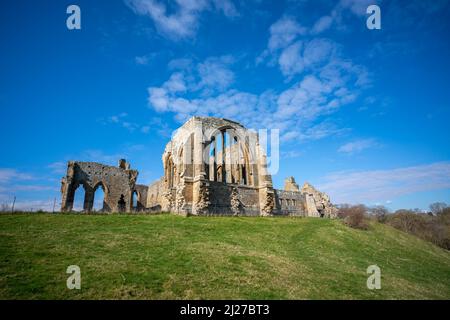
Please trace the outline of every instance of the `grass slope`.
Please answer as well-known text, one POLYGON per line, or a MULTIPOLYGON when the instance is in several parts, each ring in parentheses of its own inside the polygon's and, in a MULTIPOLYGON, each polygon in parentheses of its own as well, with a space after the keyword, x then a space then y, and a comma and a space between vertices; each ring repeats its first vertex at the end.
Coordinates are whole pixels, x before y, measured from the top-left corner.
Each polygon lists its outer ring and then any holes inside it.
POLYGON ((9 299, 399 299, 450 299, 450 253, 433 245, 384 225, 373 223, 368 231, 350 229, 339 221, 313 218, 258 218, 202 217, 185 218, 171 215, 147 216, 114 215, 110 216, 78 215, 0 215, 0 299, 9 299), (72 264, 81 266, 82 290, 67 290, 65 269, 72 264), (373 264, 380 266, 382 273, 382 290, 368 290, 366 268, 373 264))

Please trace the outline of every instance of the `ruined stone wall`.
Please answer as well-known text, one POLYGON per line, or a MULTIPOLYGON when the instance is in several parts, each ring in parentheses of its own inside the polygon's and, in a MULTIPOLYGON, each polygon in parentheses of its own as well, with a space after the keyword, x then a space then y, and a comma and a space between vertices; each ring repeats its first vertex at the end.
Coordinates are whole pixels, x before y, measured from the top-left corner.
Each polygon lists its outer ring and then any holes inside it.
POLYGON ((306 181, 302 188, 301 193, 305 194, 306 200, 306 205, 308 216, 319 217, 324 217, 333 218, 337 217, 337 208, 332 204, 330 199, 328 195, 315 189, 312 185, 307 182, 306 181))
POLYGON ((260 214, 259 197, 258 189, 251 187, 241 186, 217 182, 209 182, 210 205, 209 210, 209 214, 230 215, 237 215, 256 216, 260 214))
POLYGON ((147 202, 148 186, 144 185, 136 185, 134 189, 137 195, 137 207, 133 209, 139 212, 141 211, 145 211, 147 207, 147 202))
POLYGON ((259 145, 256 132, 247 130, 243 126, 236 122, 224 119, 208 117, 193 117, 177 130, 168 144, 162 157, 164 172, 163 179, 149 186, 148 207, 161 206, 162 211, 169 211, 181 214, 197 214, 197 210, 202 214, 230 214, 230 212, 247 215, 270 214, 273 208, 273 197, 267 197, 273 193, 271 176, 264 171, 265 155, 259 145), (204 200, 206 194, 208 201, 204 200))
POLYGON ((276 208, 273 213, 276 215, 303 216, 307 216, 306 199, 305 194, 298 191, 291 191, 281 190, 275 189, 275 200, 276 208))
POLYGON ((285 180, 284 190, 289 191, 300 191, 298 184, 295 181, 294 177, 291 176, 286 179, 285 180))
POLYGON ((161 210, 161 204, 163 200, 163 183, 162 179, 160 179, 151 184, 148 188, 147 195, 147 202, 146 206, 147 208, 156 210, 157 208, 155 207, 159 206, 159 210, 161 210))
POLYGON ((267 171, 267 161, 265 151, 260 145, 258 134, 236 122, 222 118, 206 117, 193 117, 176 131, 166 146, 162 158, 164 174, 162 178, 148 186, 136 185, 138 171, 130 169, 130 164, 121 158, 117 167, 91 162, 82 162, 72 161, 68 163, 67 174, 62 180, 61 188, 62 198, 62 211, 72 211, 75 193, 80 187, 85 189, 84 211, 88 212, 92 211, 96 190, 101 187, 104 192, 103 210, 108 212, 157 211, 165 211, 186 215, 190 214, 199 215, 217 214, 226 215, 280 215, 330 217, 335 217, 337 213, 328 196, 306 183, 301 190, 293 177, 286 178, 284 190, 273 189, 272 178, 267 171), (136 207, 132 204, 137 200, 136 207))
MULTIPOLYGON (((93 208, 95 192, 98 188, 102 188, 104 193, 103 211, 108 212, 128 212, 132 211, 132 196, 135 189, 138 171, 129 169, 129 165, 121 159, 119 167, 115 167, 93 162, 87 162, 69 161, 66 175, 62 180, 61 190, 62 196, 62 202, 61 211, 72 211, 76 190, 79 188, 84 188, 85 192, 84 204, 83 208, 85 212, 91 212, 93 208)), ((141 191, 145 188, 141 186, 141 191)))

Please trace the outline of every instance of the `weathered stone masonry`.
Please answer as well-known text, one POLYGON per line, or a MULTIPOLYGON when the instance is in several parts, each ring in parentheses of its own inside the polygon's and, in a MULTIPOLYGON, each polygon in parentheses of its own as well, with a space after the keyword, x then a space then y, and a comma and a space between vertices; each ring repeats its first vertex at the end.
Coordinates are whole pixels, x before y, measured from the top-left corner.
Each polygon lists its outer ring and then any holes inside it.
POLYGON ((61 211, 65 212, 72 211, 74 201, 75 193, 78 188, 84 188, 85 192, 83 211, 87 212, 91 212, 93 208, 95 191, 99 188, 102 188, 104 193, 103 207, 102 211, 109 212, 123 212, 140 211, 145 209, 147 201, 147 191, 148 187, 143 185, 137 185, 136 182, 138 175, 138 171, 130 169, 130 165, 124 160, 120 160, 118 168, 93 162, 85 162, 71 161, 68 163, 67 174, 62 180, 61 190, 62 196, 62 204, 61 211), (137 206, 133 208, 133 197, 137 197, 137 206))
POLYGON ((286 179, 285 190, 278 190, 273 188, 271 175, 267 173, 266 156, 259 144, 259 138, 256 132, 249 131, 240 124, 231 120, 209 117, 194 117, 181 126, 166 147, 162 158, 164 170, 164 177, 149 186, 147 207, 188 215, 250 215, 254 216, 279 215, 334 217, 337 210, 331 203, 328 196, 318 191, 306 182, 301 191, 292 176, 286 179))
POLYGON ((130 169, 129 163, 121 159, 117 168, 92 162, 69 162, 67 174, 62 181, 62 211, 72 211, 76 188, 83 187, 86 193, 84 204, 84 211, 88 212, 92 211, 95 191, 100 187, 104 189, 104 199, 103 212, 125 212, 140 211, 157 212, 161 211, 178 213, 184 215, 236 215, 260 216, 279 215, 325 217, 335 217, 337 211, 326 194, 320 192, 306 182, 300 190, 293 177, 286 178, 284 190, 273 189, 272 178, 267 169, 266 154, 259 144, 259 138, 256 132, 248 130, 239 123, 225 119, 209 117, 193 117, 179 128, 168 143, 162 156, 164 177, 148 186, 135 184, 139 172, 130 169), (133 196, 137 196, 137 205, 133 207, 133 196))

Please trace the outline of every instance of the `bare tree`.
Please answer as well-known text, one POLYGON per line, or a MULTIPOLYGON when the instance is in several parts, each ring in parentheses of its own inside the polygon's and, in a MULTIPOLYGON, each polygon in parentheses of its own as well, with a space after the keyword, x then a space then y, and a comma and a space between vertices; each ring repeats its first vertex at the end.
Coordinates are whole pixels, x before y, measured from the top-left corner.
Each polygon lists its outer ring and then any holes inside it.
POLYGON ((446 203, 442 202, 436 202, 431 204, 430 204, 429 208, 434 215, 438 215, 442 213, 448 206, 446 203))
POLYGON ((387 219, 387 215, 389 214, 389 211, 385 206, 380 205, 370 208, 370 214, 375 217, 377 221, 381 223, 385 223, 387 219))

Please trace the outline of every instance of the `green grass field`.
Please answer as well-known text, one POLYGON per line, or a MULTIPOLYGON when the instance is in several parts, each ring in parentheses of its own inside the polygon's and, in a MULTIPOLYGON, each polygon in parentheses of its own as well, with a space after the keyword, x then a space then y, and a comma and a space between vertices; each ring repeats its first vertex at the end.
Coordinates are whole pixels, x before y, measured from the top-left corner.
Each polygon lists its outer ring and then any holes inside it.
POLYGON ((384 225, 372 223, 368 231, 355 230, 343 225, 341 221, 313 218, 276 218, 182 217, 171 215, 144 216, 118 215, 103 216, 83 215, 18 214, 14 215, 0 215, 0 299, 450 299, 450 252, 384 225), (82 290, 66 289, 66 268, 70 265, 81 266, 82 290), (375 264, 382 269, 382 290, 368 290, 366 284, 368 266, 375 264))

